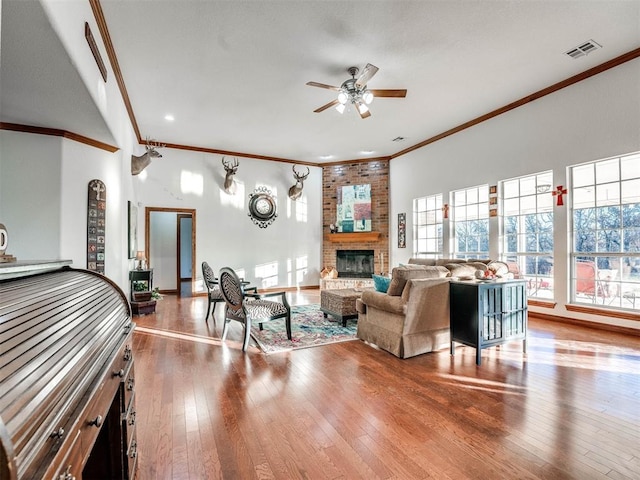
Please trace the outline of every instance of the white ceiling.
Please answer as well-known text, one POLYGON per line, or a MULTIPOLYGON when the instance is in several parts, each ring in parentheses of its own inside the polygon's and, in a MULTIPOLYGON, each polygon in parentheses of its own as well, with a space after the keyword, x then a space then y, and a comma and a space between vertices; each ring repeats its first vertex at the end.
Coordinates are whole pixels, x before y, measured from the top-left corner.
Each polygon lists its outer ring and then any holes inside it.
MULTIPOLYGON (((640 43, 640 1, 311 1, 197 1, 193 0, 129 1, 101 0, 102 8, 141 135, 167 143, 317 163, 391 155, 454 127, 639 47, 640 43), (407 98, 376 98, 370 107, 372 116, 363 120, 353 111, 341 115, 332 108, 318 114, 312 111, 334 99, 335 92, 305 85, 308 80, 338 86, 348 78, 348 66, 362 67, 370 62, 380 69, 367 86, 376 89, 408 89, 407 98), (575 61, 563 53, 591 38, 604 47, 575 61), (168 112, 176 118, 172 123, 163 119, 168 112), (403 142, 392 142, 398 136, 406 138, 403 142)), ((52 32, 46 33, 42 11, 30 0, 2 0, 2 120, 64 129, 109 143, 113 141, 82 88, 78 88, 79 79, 52 32), (73 101, 77 115, 70 114, 67 98, 82 97, 73 101), (45 92, 43 100, 33 92, 45 92)))

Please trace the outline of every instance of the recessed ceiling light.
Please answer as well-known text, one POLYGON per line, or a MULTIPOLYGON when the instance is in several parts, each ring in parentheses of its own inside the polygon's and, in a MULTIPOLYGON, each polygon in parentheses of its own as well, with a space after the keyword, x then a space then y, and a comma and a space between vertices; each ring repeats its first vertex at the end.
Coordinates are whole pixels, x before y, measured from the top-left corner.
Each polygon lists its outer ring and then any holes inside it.
POLYGON ((375 152, 372 150, 363 150, 359 152, 362 154, 367 155, 373 154, 375 152))
POLYGON ((325 160, 332 159, 333 157, 333 155, 322 155, 321 154, 320 159, 325 160))
POLYGON ((171 122, 175 120, 174 116, 171 114, 166 114, 164 117, 165 120, 171 122))

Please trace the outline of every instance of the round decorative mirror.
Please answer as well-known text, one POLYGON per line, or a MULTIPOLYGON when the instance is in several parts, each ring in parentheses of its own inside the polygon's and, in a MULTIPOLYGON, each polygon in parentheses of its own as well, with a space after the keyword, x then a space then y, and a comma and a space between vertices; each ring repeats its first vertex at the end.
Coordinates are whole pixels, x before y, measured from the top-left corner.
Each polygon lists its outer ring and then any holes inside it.
POLYGON ((258 187, 248 196, 250 197, 248 206, 249 210, 248 214, 251 218, 253 222, 261 228, 265 228, 273 222, 277 216, 276 209, 276 204, 275 200, 271 194, 271 191, 265 187, 258 187))

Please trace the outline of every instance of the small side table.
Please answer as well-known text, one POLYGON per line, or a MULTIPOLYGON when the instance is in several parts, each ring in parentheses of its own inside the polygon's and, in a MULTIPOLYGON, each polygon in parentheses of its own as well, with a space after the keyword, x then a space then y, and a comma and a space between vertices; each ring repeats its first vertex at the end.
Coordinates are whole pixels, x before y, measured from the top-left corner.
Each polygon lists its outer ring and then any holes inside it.
POLYGON ((476 281, 450 281, 450 319, 451 355, 455 355, 455 342, 476 348, 476 364, 481 366, 481 349, 503 344, 513 340, 523 340, 523 353, 526 353, 527 328, 528 314, 526 280, 512 280, 510 281, 480 282, 476 281))
POLYGON ((140 315, 155 312, 156 301, 151 298, 153 287, 153 269, 139 269, 129 271, 130 289, 130 301, 133 314, 140 315), (136 291, 133 285, 139 282, 146 283, 146 289, 136 291))

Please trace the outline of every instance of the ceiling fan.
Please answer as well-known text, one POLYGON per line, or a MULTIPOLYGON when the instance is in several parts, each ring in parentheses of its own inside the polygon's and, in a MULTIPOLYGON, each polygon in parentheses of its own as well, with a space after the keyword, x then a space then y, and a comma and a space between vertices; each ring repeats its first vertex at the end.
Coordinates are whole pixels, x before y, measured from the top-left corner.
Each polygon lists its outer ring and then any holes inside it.
POLYGON ((364 68, 362 72, 356 80, 356 76, 360 72, 357 67, 350 67, 346 70, 353 77, 343 82, 340 87, 333 86, 316 82, 307 82, 306 85, 337 91, 338 95, 336 99, 314 110, 315 113, 319 113, 331 107, 336 106, 336 109, 341 115, 349 104, 354 105, 360 116, 364 119, 371 116, 368 106, 372 102, 374 97, 389 97, 402 98, 406 97, 407 89, 367 89, 367 82, 377 73, 378 67, 368 63, 364 68))

